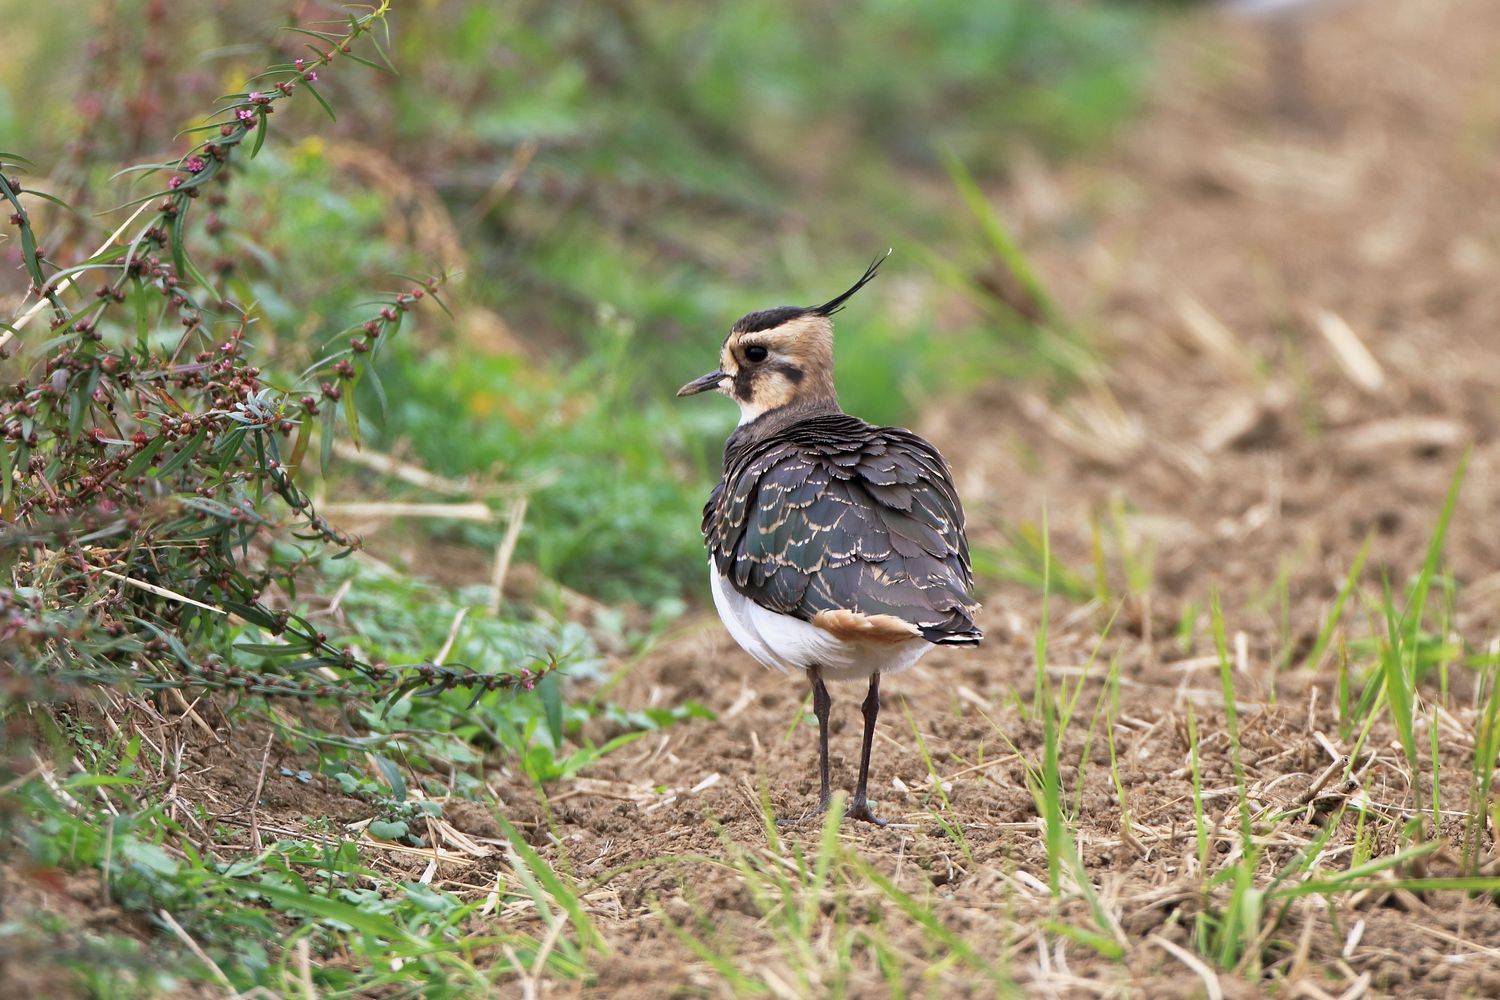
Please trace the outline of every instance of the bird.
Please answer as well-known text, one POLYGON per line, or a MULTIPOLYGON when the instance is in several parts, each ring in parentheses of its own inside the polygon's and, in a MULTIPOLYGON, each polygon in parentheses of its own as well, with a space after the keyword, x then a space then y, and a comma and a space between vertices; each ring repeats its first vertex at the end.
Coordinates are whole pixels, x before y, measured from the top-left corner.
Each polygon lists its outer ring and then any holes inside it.
POLYGON ((885 827, 868 800, 869 763, 880 704, 880 677, 908 669, 935 646, 976 646, 982 641, 963 509, 948 463, 934 445, 908 429, 874 425, 841 410, 833 380, 833 316, 875 276, 889 252, 873 261, 850 288, 818 306, 781 306, 749 313, 734 322, 721 347, 718 368, 681 386, 679 398, 716 390, 737 402, 741 419, 724 446, 722 479, 711 490, 702 518, 713 601, 722 622, 737 644, 765 667, 808 676, 819 733, 820 794, 816 808, 786 824, 824 814, 831 804, 828 727, 831 704, 827 681, 868 679, 858 780, 844 817, 885 827))

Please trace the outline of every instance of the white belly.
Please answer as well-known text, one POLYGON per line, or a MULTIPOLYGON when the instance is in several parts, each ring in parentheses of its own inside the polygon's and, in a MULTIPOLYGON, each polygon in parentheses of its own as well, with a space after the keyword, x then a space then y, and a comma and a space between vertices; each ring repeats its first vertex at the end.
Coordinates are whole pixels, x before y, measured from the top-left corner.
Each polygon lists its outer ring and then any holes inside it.
POLYGON ((764 608, 740 593, 720 574, 710 560, 710 582, 715 606, 726 628, 741 647, 764 666, 782 671, 803 670, 817 664, 826 680, 863 679, 875 673, 894 673, 912 667, 933 645, 920 637, 899 643, 839 639, 805 621, 764 608))

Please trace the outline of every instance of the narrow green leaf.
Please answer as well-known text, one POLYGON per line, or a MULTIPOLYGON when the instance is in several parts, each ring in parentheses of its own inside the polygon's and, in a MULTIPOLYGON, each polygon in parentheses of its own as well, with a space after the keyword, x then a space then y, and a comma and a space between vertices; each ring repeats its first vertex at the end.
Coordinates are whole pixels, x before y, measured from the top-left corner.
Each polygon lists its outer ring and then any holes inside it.
POLYGON ((4 440, 0 438, 0 511, 8 511, 12 489, 13 469, 10 445, 4 440))
POLYGON ((60 783, 65 788, 71 791, 96 787, 136 786, 142 783, 140 779, 119 775, 110 775, 90 773, 83 773, 75 775, 60 783))
POLYGON ((352 443, 358 448, 361 444, 360 435, 360 422, 355 400, 355 384, 351 382, 345 385, 341 402, 352 443))
POLYGON ((343 53, 342 57, 356 62, 382 73, 390 72, 395 73, 391 69, 367 58, 353 53, 343 53))
POLYGON ((1449 487, 1439 519, 1429 543, 1421 574, 1403 620, 1413 646, 1419 630, 1432 580, 1436 576, 1446 538, 1472 452, 1472 445, 1461 457, 1449 487))
POLYGON ((304 419, 299 421, 290 459, 287 465, 288 475, 295 475, 305 457, 307 448, 310 442, 312 433, 310 420, 304 419))
POLYGON ((267 610, 259 605, 247 604, 236 602, 224 601, 221 606, 226 610, 255 625, 265 628, 273 628, 275 623, 274 616, 267 610))
POLYGON ((1050 295, 1031 267, 1019 245, 1011 236, 963 162, 952 151, 944 150, 942 158, 951 179, 974 217, 979 223, 995 255, 1023 287, 1027 295, 1039 306, 1049 325, 1062 329, 1066 326, 1050 295))
POLYGON ((56 196, 30 188, 28 188, 23 195, 35 197, 58 206, 66 210, 75 215, 82 217, 82 214, 67 202, 56 196))
POLYGON ((436 302, 440 309, 452 320, 456 321, 456 318, 437 291, 433 290, 428 292, 428 296, 432 301, 436 302))
POLYGON ((1084 928, 1053 921, 1045 921, 1042 925, 1046 930, 1075 941, 1093 949, 1104 957, 1115 960, 1124 956, 1124 948, 1110 936, 1084 928))
POLYGON ((1342 618, 1343 609, 1348 598, 1356 586, 1375 536, 1371 532, 1365 539, 1330 610, 1328 617, 1311 650, 1302 665, 1304 670, 1314 671, 1319 667, 1330 642, 1342 618))
POLYGON ((554 747, 561 747, 563 740, 563 709, 561 687, 557 670, 551 670, 538 680, 536 687, 544 708, 547 726, 554 747))
POLYGON ((402 944, 407 949, 430 949, 430 943, 409 933, 394 920, 376 911, 307 891, 269 884, 223 877, 224 884, 261 896, 286 912, 309 915, 342 923, 363 934, 389 942, 402 944))
POLYGON ((29 225, 23 225, 20 230, 23 264, 35 284, 39 287, 43 287, 47 284, 36 256, 37 247, 32 229, 29 225))
POLYGON ((92 368, 85 379, 83 385, 69 393, 69 436, 74 439, 78 438, 91 394, 97 383, 101 374, 99 368, 92 368))
POLYGON ((392 75, 399 76, 399 72, 386 51, 384 46, 377 39, 371 36, 370 43, 377 53, 384 68, 392 75))
MULTIPOLYGON (((122 168, 110 176, 108 180, 112 181, 133 173, 149 174, 155 172, 174 172, 177 168, 177 163, 150 163, 136 164, 122 168)), ((147 198, 159 196, 163 192, 159 190, 147 196, 147 198)))
POLYGON ((1235 694, 1231 665, 1227 647, 1226 629, 1218 592, 1211 592, 1210 605, 1211 621, 1218 659, 1222 693, 1225 705, 1225 718, 1230 747, 1232 768, 1235 776, 1238 793, 1242 840, 1248 856, 1252 848, 1252 826, 1245 773, 1242 759, 1235 694))
POLYGON ((184 198, 184 204, 178 204, 178 210, 172 219, 170 236, 173 259, 179 278, 189 274, 186 262, 185 233, 186 219, 185 202, 184 198))
POLYGON ((363 370, 362 377, 367 377, 377 400, 379 418, 378 425, 383 427, 387 419, 388 403, 386 392, 377 370, 377 366, 371 362, 363 370))
POLYGON ((304 640, 295 639, 285 644, 259 643, 234 643, 235 650, 251 655, 257 655, 275 658, 282 658, 304 654, 313 648, 311 643, 304 640))
POLYGON ((250 155, 253 160, 264 144, 267 127, 267 116, 263 113, 257 112, 255 135, 250 155))
MULTIPOLYGON (((340 40, 340 36, 335 33, 317 31, 289 25, 283 26, 282 30, 300 34, 327 42, 337 44, 340 40)), ((313 48, 313 51, 322 54, 320 50, 313 48)))
POLYGON ((375 755, 373 758, 376 765, 385 780, 391 789, 393 797, 398 801, 403 802, 407 799, 407 787, 405 779, 400 769, 394 762, 383 756, 375 755))
POLYGON ((127 252, 127 248, 123 246, 115 246, 83 262, 61 270, 55 273, 52 278, 52 283, 56 285, 76 275, 85 273, 89 271, 105 269, 116 262, 127 252))
POLYGON ((209 278, 198 268, 191 256, 184 251, 182 261, 187 273, 194 281, 198 285, 216 296, 218 294, 209 278))
POLYGON ((330 105, 310 82, 304 79, 303 85, 319 104, 324 111, 332 121, 336 121, 336 115, 330 105))
POLYGON ((567 914, 575 929, 582 947, 607 952, 607 946, 594 927, 578 896, 565 885, 552 868, 535 850, 506 818, 497 812, 494 816, 517 858, 512 863, 518 874, 534 878, 567 914))
POLYGON ((1004 973, 971 947, 968 941, 942 923, 930 905, 925 905, 899 887, 881 871, 857 855, 853 860, 854 867, 915 923, 922 927, 931 941, 938 943, 977 969, 981 970, 1009 991, 1015 986, 1004 973))
POLYGON ((198 432, 169 460, 157 469, 155 474, 156 478, 164 480, 180 469, 190 461, 205 441, 209 430, 205 428, 198 432))
POLYGON ((321 470, 325 475, 332 467, 332 451, 336 428, 337 408, 325 402, 322 412, 322 417, 320 431, 320 464, 321 470))
POLYGON ((128 480, 140 475, 149 467, 150 463, 166 444, 166 436, 162 434, 150 440, 134 457, 121 474, 121 478, 128 480))

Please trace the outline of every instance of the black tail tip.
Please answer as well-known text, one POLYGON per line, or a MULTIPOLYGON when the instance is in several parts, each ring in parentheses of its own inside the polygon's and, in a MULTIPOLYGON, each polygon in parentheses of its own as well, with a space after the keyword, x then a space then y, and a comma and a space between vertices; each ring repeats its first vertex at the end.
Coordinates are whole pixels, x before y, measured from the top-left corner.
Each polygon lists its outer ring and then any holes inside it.
POLYGON ((959 632, 947 632, 942 626, 921 628, 923 638, 932 643, 943 645, 976 646, 980 645, 983 639, 983 632, 977 628, 972 628, 959 632))

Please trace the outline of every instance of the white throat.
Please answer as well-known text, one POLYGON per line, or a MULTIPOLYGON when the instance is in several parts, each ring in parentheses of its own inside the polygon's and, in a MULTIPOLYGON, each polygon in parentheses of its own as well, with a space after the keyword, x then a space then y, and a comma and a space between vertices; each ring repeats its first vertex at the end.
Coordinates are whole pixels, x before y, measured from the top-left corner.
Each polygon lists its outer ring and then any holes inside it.
POLYGON ((737 426, 742 427, 756 419, 767 411, 765 406, 752 402, 738 402, 740 409, 740 418, 737 426))
POLYGON ((758 418, 766 412, 768 408, 762 403, 751 401, 747 402, 741 400, 733 394, 731 387, 733 380, 732 376, 726 376, 715 389, 721 393, 733 400, 738 406, 740 411, 740 418, 736 427, 742 427, 758 418))

